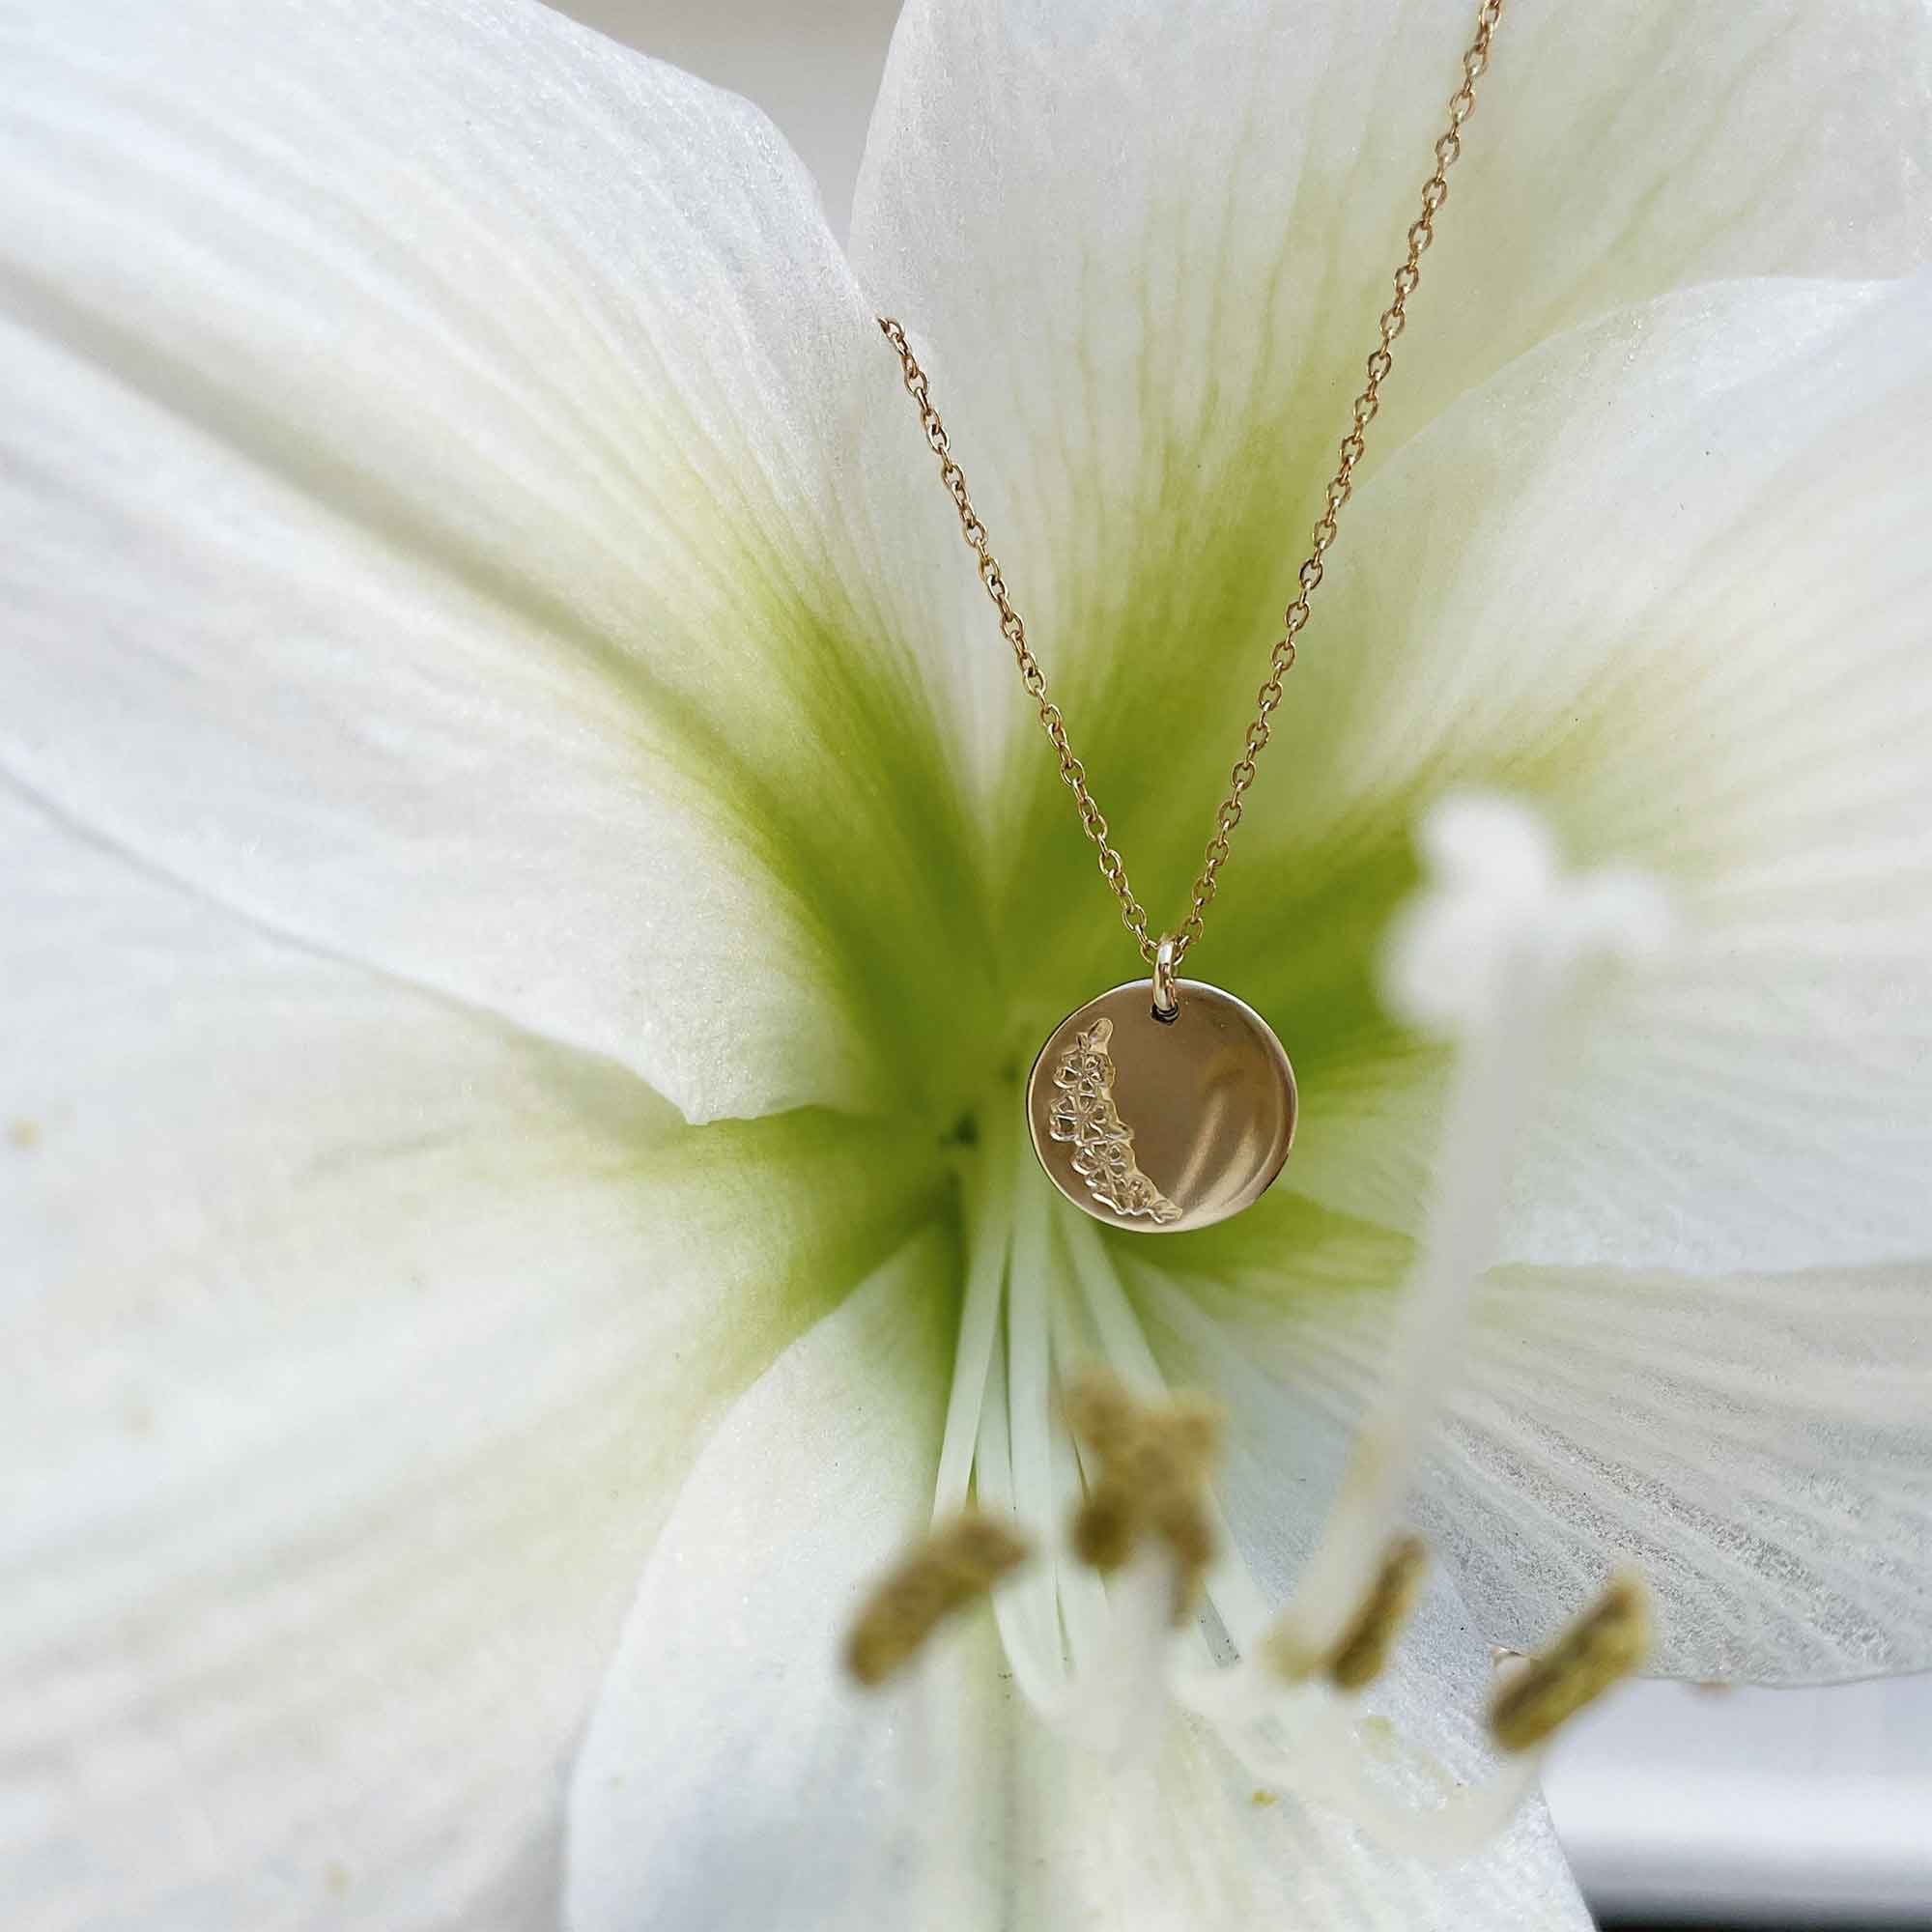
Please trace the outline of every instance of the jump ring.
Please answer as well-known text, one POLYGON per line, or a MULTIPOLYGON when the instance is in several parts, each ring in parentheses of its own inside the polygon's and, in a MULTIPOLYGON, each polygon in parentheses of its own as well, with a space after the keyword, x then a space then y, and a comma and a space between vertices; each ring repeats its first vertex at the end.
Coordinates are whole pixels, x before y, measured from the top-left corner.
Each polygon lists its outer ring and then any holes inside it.
POLYGON ((1170 1023, 1178 1016, 1179 1006, 1174 969, 1177 948, 1176 936, 1170 933, 1162 936, 1156 947, 1153 964, 1152 988, 1152 1013, 1157 1020, 1170 1023))

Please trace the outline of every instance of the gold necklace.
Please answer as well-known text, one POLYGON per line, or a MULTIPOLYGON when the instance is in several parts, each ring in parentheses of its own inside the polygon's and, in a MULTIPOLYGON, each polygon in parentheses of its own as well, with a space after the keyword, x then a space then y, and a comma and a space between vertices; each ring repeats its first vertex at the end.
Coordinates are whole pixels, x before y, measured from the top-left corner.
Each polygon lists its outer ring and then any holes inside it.
POLYGON ((1361 456, 1434 229, 1491 47, 1504 0, 1483 0, 1421 204, 1367 370, 1285 622, 1210 838, 1185 920, 1155 940, 1079 760, 973 504, 923 372, 898 321, 882 315, 877 322, 896 355, 987 593, 1110 889, 1152 976, 1112 988, 1077 1009, 1047 1037, 1029 1077, 1026 1105, 1033 1145, 1043 1169, 1063 1195, 1098 1220, 1139 1232, 1178 1232, 1210 1225, 1253 1204, 1280 1173, 1293 1140, 1298 1101, 1293 1069, 1279 1041, 1263 1017, 1225 990, 1175 974, 1201 932, 1276 709, 1361 456))

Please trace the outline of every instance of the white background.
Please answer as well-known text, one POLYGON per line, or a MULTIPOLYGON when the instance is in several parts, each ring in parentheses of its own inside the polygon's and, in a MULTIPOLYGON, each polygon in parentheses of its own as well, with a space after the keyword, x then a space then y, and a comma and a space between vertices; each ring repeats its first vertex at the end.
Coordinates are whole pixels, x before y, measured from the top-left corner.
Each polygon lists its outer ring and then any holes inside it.
MULTIPOLYGON (((1707 1692, 1663 1683, 1632 1687, 1567 1735, 1548 1777, 1549 1802, 1591 1900, 1600 1914, 1703 1917, 1778 1928, 1830 1919, 1932 1925, 1932 1675, 1820 1690, 1707 1692)), ((899 0, 573 0, 564 10, 615 37, 750 97, 773 118, 817 177, 833 227, 843 235, 867 121, 899 0)))

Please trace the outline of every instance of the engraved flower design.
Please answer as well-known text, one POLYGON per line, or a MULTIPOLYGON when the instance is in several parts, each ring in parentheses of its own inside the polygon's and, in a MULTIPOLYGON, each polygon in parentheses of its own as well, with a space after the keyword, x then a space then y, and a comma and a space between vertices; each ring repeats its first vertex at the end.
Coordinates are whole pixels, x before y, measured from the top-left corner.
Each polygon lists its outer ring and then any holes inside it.
POLYGON ((1072 1167, 1095 1198, 1117 1213, 1163 1222, 1179 1219, 1180 1210, 1139 1168, 1134 1156, 1132 1131, 1122 1120, 1113 1097, 1115 1070, 1109 1051, 1114 1023, 1103 1016, 1074 1036, 1071 1047, 1060 1058, 1051 1077, 1057 1094, 1047 1123, 1051 1137, 1074 1147, 1072 1167))
MULTIPOLYGON (((1009 1269, 1051 1321, 1074 1236, 1013 1190, 1016 1067, 1068 1008, 1128 974, 1127 952, 978 593, 872 313, 906 321, 1137 884, 1178 901, 1237 737, 1468 23, 1459 9, 912 0, 870 132, 848 258, 761 118, 512 0, 16 9, 4 24, 6 1891, 13 1923, 576 1927, 1582 1923, 1531 1804, 1484 1856, 1445 1867, 1376 1848, 1316 1805, 1256 1804, 1241 1767, 1179 1723, 1108 1778, 1027 1721, 983 1618, 933 1658, 926 1776, 909 1788, 911 1709, 852 1694, 836 1649, 865 1578, 930 1509, 974 1271, 1009 1269)), ((1457 1777, 1483 1747, 1487 1645, 1543 1638, 1623 1558, 1649 1577, 1659 1668, 1795 1682, 1924 1664, 1931 1082, 1924 444, 1932 411, 1932 27, 1884 4, 1828 23, 1796 7, 1619 5, 1513 14, 1199 966, 1277 1026, 1297 1064, 1303 1136, 1283 1184, 1223 1228, 1079 1249, 1161 1375, 1225 1405, 1220 1494, 1241 1565, 1285 1601, 1333 1488, 1414 1252, 1448 1059, 1377 992, 1378 937, 1416 879, 1410 832, 1426 800, 1464 784, 1530 801, 1585 867, 1627 857, 1662 880, 1684 938, 1649 976, 1610 985, 1528 1136, 1410 1514, 1439 1558, 1413 1634, 1368 1698, 1457 1777)), ((1048 1362, 993 1359, 1049 1490, 1068 1473, 1048 1362)))

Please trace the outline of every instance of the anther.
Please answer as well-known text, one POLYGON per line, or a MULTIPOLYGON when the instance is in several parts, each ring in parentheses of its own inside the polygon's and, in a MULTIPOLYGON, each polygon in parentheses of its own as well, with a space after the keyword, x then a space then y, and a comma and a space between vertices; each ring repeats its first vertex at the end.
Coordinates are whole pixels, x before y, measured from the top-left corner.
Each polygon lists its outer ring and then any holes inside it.
POLYGON ((845 1663, 852 1677, 867 1688, 877 1687, 913 1658, 943 1620, 971 1604, 1027 1557, 1031 1547, 1018 1533, 984 1514, 970 1510, 935 1529, 875 1584, 848 1634, 845 1663))
POLYGON ((1139 1429, 1141 1406, 1116 1378, 1096 1370, 1082 1376, 1066 1389, 1064 1403, 1069 1426, 1103 1463, 1124 1453, 1139 1429))
POLYGON ((1337 1688, 1351 1691, 1364 1688, 1379 1676, 1420 1595, 1427 1566, 1427 1550, 1420 1539, 1410 1534, 1394 1539, 1385 1552, 1380 1569, 1354 1616, 1326 1662, 1326 1675, 1337 1688))
POLYGON ((1341 1690, 1354 1691, 1366 1687, 1380 1674, 1419 1597, 1427 1566, 1427 1548, 1418 1537, 1406 1533, 1389 1541, 1379 1567, 1351 1618, 1332 1644, 1310 1640, 1292 1614, 1279 1618, 1264 1639, 1264 1657, 1274 1672, 1286 1682, 1298 1684, 1321 1674, 1341 1690))
POLYGON ((1492 1734, 1503 1748, 1519 1752, 1542 1743, 1574 1715, 1641 1664, 1650 1637, 1647 1593, 1637 1576, 1624 1572, 1613 1577, 1599 1601, 1556 1638, 1545 1653, 1517 1668, 1493 1698, 1490 1719, 1492 1734))
POLYGON ((1100 1466, 1071 1522, 1072 1547, 1082 1561, 1105 1574, 1125 1565, 1145 1533, 1164 1544, 1176 1564, 1174 1617, 1178 1623, 1187 1615, 1214 1552, 1213 1533, 1204 1492, 1221 1439, 1219 1411, 1200 1399, 1183 1395, 1163 1406, 1142 1406, 1111 1376, 1094 1372, 1069 1387, 1065 1402, 1069 1424, 1100 1466))

